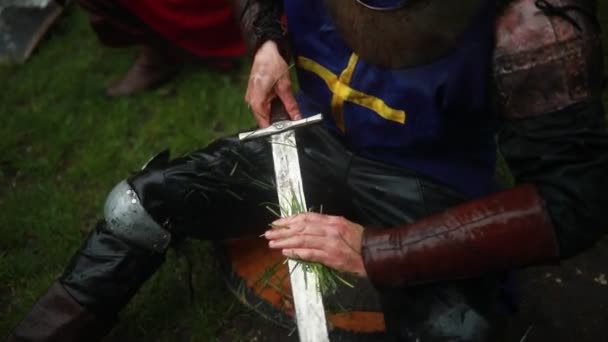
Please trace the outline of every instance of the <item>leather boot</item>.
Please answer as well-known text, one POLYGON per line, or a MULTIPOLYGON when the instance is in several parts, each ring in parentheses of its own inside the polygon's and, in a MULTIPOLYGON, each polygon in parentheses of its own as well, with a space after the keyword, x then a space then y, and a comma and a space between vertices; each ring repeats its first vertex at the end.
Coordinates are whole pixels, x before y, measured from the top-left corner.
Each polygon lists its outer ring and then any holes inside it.
POLYGON ((166 48, 147 46, 143 46, 140 53, 124 77, 107 88, 106 93, 107 97, 115 97, 132 95, 140 91, 154 87, 168 81, 177 75, 181 62, 179 58, 171 54, 166 48))
POLYGON ((19 324, 8 338, 8 342, 25 341, 65 342, 76 341, 97 341, 107 334, 113 325, 114 320, 101 320, 73 299, 59 282, 55 282, 49 289, 37 302, 25 318, 19 324))

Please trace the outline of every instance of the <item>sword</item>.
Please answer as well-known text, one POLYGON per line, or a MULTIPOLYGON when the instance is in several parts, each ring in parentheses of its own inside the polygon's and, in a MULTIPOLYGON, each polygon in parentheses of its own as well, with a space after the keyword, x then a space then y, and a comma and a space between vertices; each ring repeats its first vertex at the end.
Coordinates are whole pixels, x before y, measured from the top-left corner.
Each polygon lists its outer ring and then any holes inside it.
MULTIPOLYGON (((279 98, 275 98, 271 104, 271 125, 266 128, 239 134, 239 139, 243 141, 261 137, 269 136, 272 147, 278 198, 282 217, 293 215, 293 201, 297 199, 300 208, 306 208, 294 129, 322 121, 322 114, 291 122, 279 98)), ((318 288, 318 280, 315 274, 307 271, 302 267, 297 267, 297 262, 289 259, 288 264, 291 285, 294 301, 296 320, 300 342, 329 342, 326 318, 321 294, 318 288)))

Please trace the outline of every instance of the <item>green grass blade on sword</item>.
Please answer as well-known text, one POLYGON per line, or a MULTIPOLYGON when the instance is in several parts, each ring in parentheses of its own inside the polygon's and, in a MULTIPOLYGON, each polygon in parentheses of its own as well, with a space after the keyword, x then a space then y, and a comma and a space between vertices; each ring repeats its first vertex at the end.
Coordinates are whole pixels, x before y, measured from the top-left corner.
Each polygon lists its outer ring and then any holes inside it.
MULTIPOLYGON (((300 260, 296 258, 291 260, 293 260, 297 263, 296 267, 301 267, 307 272, 309 272, 317 276, 319 290, 323 296, 335 293, 340 284, 353 288, 355 286, 342 277, 337 270, 331 268, 319 263, 300 260)), ((285 202, 289 205, 284 208, 280 208, 285 217, 296 215, 310 211, 303 205, 303 201, 294 189, 292 189, 290 198, 285 202)), ((279 218, 278 212, 266 204, 266 208, 279 218)), ((289 229, 289 226, 278 226, 270 224, 272 228, 279 229, 289 229)))

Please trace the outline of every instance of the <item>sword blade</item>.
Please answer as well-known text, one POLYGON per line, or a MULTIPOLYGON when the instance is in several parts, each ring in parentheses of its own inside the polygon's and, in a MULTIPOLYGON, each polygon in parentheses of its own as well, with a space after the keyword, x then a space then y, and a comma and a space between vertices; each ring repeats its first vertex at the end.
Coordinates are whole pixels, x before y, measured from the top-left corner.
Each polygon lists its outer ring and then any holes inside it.
MULTIPOLYGON (((325 313, 321 294, 318 289, 318 279, 314 273, 307 272, 293 260, 289 260, 288 264, 290 273, 290 279, 296 313, 296 318, 300 342, 324 342, 329 341, 325 313)), ((272 135, 271 139, 278 197, 282 217, 289 216, 297 213, 297 208, 306 211, 306 204, 304 195, 295 135, 295 131, 291 130, 283 133, 272 135), (294 201, 299 202, 294 207, 294 201)))

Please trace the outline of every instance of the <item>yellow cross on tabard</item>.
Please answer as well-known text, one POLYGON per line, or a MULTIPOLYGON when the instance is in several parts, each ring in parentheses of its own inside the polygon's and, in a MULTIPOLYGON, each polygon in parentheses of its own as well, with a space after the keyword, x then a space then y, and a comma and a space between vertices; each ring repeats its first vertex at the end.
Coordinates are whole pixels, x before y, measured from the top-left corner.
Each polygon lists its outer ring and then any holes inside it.
POLYGON ((318 63, 306 57, 298 56, 297 60, 297 64, 300 68, 311 72, 323 79, 332 93, 331 107, 336 124, 341 131, 345 131, 343 106, 345 101, 353 103, 369 109, 388 120, 403 124, 405 123, 406 115, 405 111, 391 108, 381 99, 361 92, 350 87, 351 78, 358 61, 358 56, 353 52, 346 67, 338 77, 329 70, 318 63))

